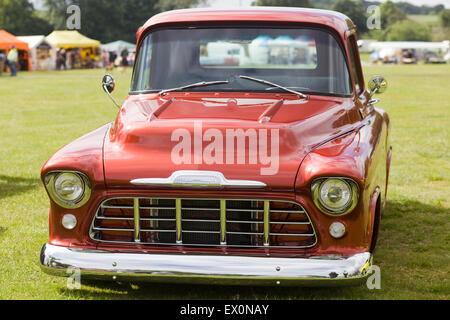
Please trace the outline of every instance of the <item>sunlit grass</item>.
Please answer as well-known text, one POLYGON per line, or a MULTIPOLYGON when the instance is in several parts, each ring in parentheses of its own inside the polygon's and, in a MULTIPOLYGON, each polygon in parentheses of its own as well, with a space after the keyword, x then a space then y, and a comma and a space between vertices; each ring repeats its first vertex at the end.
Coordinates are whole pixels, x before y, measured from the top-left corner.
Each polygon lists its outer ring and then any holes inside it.
MULTIPOLYGON (((450 151, 449 146, 450 106, 450 66, 379 66, 366 68, 366 78, 375 74, 384 74, 391 85, 378 106, 388 111, 392 124, 391 136, 394 150, 391 170, 388 203, 383 220, 374 262, 382 269, 382 290, 368 290, 364 285, 347 288, 264 288, 193 286, 142 284, 84 283, 81 290, 67 290, 66 279, 48 276, 39 270, 38 260, 41 247, 48 239, 48 200, 39 178, 40 170, 47 159, 59 148, 76 138, 114 119, 117 110, 102 91, 100 85, 103 70, 20 74, 15 80, 3 75, 0 83, 0 299, 134 299, 138 298, 181 299, 268 299, 450 299, 449 267, 450 217, 450 151)), ((114 95, 120 100, 125 98, 129 87, 130 71, 125 74, 115 71, 117 90, 114 95)))
POLYGON ((431 25, 438 25, 439 23, 439 16, 437 15, 429 15, 419 14, 416 14, 412 15, 408 15, 407 17, 413 21, 417 23, 431 25))

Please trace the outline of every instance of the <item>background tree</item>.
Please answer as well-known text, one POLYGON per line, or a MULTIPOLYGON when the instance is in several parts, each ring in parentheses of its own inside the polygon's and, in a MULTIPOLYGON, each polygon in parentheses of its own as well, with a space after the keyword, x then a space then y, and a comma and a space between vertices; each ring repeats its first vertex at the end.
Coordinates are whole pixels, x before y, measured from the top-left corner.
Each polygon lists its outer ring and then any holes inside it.
POLYGON ((442 4, 434 6, 426 6, 428 5, 417 6, 408 2, 403 1, 397 3, 396 6, 407 14, 419 14, 424 15, 433 14, 437 14, 442 11, 442 10, 446 8, 442 4))
POLYGON ((57 29, 61 30, 66 29, 66 20, 68 16, 66 12, 68 6, 72 4, 80 5, 81 13, 81 28, 80 32, 92 38, 105 42, 115 41, 119 39, 134 42, 137 28, 148 20, 152 16, 162 11, 173 9, 187 8, 198 4, 203 0, 94 0, 44 0, 44 6, 46 7, 49 20, 57 29))
POLYGON ((405 13, 400 9, 391 1, 388 1, 380 5, 381 17, 381 25, 382 29, 386 29, 393 25, 394 24, 399 21, 404 20, 407 18, 405 13))
MULTIPOLYGON (((380 5, 381 21, 381 30, 372 30, 368 33, 368 37, 374 39, 381 41, 386 41, 391 31, 393 26, 398 22, 402 21, 406 21, 412 24, 412 22, 408 20, 406 14, 400 9, 392 1, 388 1, 380 5)), ((400 31, 395 31, 398 33, 395 36, 396 39, 400 33, 400 31)), ((397 26, 396 28, 404 29, 404 28, 397 26)))
POLYGON ((415 23, 411 23, 411 21, 407 20, 403 20, 397 22, 391 27, 389 32, 386 37, 386 41, 431 41, 431 35, 429 30, 426 26, 419 24, 415 23))
POLYGON ((330 9, 332 8, 335 1, 336 0, 314 0, 313 3, 315 8, 324 9, 330 9))
POLYGON ((288 7, 313 7, 310 0, 258 0, 252 5, 261 6, 269 6, 288 7))
POLYGON ((348 16, 355 24, 359 33, 363 33, 368 31, 367 26, 367 22, 366 24, 367 18, 362 4, 360 1, 348 0, 338 0, 333 4, 332 10, 340 12, 348 16))
POLYGON ((62 30, 66 28, 66 11, 69 4, 71 3, 67 0, 44 0, 44 5, 47 9, 45 13, 46 18, 53 27, 58 30, 62 30))
POLYGON ((23 35, 46 34, 50 33, 53 28, 47 21, 37 16, 37 13, 32 4, 27 0, 0 0, 0 29, 4 29, 16 35, 23 35))
POLYGON ((445 9, 440 12, 439 17, 441 24, 444 27, 450 27, 450 9, 445 9))
POLYGON ((198 5, 205 4, 207 0, 188 1, 184 0, 160 0, 155 4, 155 9, 156 9, 162 12, 165 11, 171 10, 180 9, 191 7, 195 5, 198 5))

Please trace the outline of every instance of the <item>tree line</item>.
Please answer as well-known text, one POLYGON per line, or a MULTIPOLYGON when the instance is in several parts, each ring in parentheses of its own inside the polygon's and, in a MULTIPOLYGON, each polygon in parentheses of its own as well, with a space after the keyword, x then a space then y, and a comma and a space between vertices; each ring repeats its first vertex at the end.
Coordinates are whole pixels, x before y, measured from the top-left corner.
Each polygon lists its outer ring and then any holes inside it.
POLYGON ((44 10, 36 10, 30 0, 0 0, 0 29, 4 29, 16 35, 27 35, 48 34, 54 30, 66 30, 67 8, 71 5, 78 5, 81 9, 81 33, 105 43, 119 39, 134 42, 137 28, 148 20, 151 16, 164 11, 189 7, 200 4, 204 0, 78 0, 43 0, 44 10))
POLYGON ((329 9, 340 12, 350 17, 357 27, 358 33, 360 38, 368 38, 383 41, 431 41, 433 38, 432 34, 435 30, 430 26, 414 22, 408 18, 407 14, 439 14, 441 29, 444 38, 450 38, 450 10, 441 5, 431 6, 415 6, 406 2, 400 2, 396 3, 389 1, 382 3, 376 1, 354 0, 316 0, 312 1, 308 0, 256 0, 255 5, 274 6, 311 7, 317 7, 323 9, 329 9), (381 16, 381 29, 369 30, 367 24, 368 17, 367 8, 373 5, 379 6, 381 16))

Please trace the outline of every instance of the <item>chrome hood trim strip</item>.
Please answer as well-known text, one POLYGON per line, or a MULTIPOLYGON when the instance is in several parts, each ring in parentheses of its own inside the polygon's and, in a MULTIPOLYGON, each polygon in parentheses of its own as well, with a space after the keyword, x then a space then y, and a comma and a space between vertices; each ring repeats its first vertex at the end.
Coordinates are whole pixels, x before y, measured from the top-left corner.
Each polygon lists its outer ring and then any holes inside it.
POLYGON ((145 178, 135 179, 129 182, 134 185, 155 186, 165 186, 188 187, 206 187, 219 188, 224 187, 247 188, 263 188, 267 186, 265 183, 259 181, 245 180, 228 180, 221 172, 213 171, 180 170, 172 173, 172 175, 168 178, 145 178))

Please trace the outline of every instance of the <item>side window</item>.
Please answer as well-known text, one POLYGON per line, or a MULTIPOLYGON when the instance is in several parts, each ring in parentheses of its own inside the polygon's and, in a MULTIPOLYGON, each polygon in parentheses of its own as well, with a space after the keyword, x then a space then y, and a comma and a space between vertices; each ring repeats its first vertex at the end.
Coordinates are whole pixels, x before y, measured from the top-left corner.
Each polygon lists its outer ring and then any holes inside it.
POLYGON ((359 94, 361 94, 363 90, 364 86, 364 80, 363 82, 361 67, 358 59, 356 43, 356 39, 354 35, 353 35, 348 38, 348 43, 352 72, 355 84, 356 92, 359 94))

